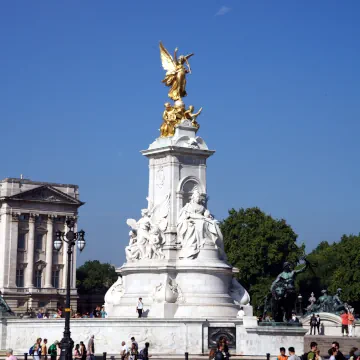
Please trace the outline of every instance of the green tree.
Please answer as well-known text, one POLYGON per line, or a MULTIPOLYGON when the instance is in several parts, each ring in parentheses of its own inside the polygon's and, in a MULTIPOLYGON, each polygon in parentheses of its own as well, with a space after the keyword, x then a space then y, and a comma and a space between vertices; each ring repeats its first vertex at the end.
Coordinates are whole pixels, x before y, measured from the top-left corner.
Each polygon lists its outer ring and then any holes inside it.
POLYGON ((338 288, 342 288, 342 300, 349 303, 357 309, 360 307, 360 235, 343 235, 340 242, 330 244, 325 241, 320 243, 307 257, 310 262, 314 265, 313 271, 304 273, 299 276, 298 283, 301 293, 306 300, 312 291, 319 297, 322 289, 327 289, 332 296, 338 288))
POLYGON ((104 294, 113 283, 117 280, 118 276, 116 273, 114 266, 107 263, 100 263, 97 259, 92 261, 88 261, 78 268, 76 273, 77 279, 77 286, 79 293, 84 294, 88 293, 97 294, 104 294))
POLYGON ((251 302, 255 310, 262 305, 264 297, 269 293, 271 283, 282 270, 283 263, 286 261, 296 264, 304 253, 304 245, 298 246, 296 243, 297 235, 284 219, 277 220, 266 214, 256 207, 255 208, 241 209, 237 211, 233 209, 229 211, 229 216, 221 223, 221 227, 224 237, 224 241, 225 251, 228 257, 228 261, 234 266, 239 269, 238 279, 248 291, 252 299, 251 302))

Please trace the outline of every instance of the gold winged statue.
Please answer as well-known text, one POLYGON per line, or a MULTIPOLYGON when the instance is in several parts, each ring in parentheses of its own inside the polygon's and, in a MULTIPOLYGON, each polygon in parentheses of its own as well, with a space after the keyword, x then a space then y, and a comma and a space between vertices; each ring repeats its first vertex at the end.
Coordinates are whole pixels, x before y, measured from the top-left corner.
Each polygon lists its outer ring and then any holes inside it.
POLYGON ((186 74, 191 73, 191 69, 188 59, 195 54, 192 53, 185 56, 183 55, 177 57, 177 53, 178 49, 176 48, 174 52, 174 58, 170 55, 161 42, 160 43, 160 53, 162 65, 166 73, 165 77, 162 81, 166 86, 171 87, 169 91, 168 95, 171 99, 175 101, 180 100, 187 95, 186 90, 186 74), (187 68, 184 65, 186 62, 187 68))

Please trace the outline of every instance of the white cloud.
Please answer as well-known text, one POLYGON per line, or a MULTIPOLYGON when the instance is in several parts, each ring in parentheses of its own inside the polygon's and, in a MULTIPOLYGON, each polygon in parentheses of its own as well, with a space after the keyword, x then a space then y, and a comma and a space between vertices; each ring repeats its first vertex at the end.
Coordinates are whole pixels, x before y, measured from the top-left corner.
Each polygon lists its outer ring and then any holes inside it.
POLYGON ((231 10, 232 9, 226 6, 222 6, 215 15, 216 16, 222 16, 230 12, 231 10))

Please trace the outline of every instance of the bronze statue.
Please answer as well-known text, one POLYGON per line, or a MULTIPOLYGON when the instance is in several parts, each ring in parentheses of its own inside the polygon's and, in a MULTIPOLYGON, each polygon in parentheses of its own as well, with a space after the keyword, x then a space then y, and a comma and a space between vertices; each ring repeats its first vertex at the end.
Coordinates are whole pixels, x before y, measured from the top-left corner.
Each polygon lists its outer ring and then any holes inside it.
POLYGON ((175 133, 175 125, 178 123, 175 110, 171 105, 170 103, 164 103, 165 109, 163 113, 163 123, 160 128, 160 136, 163 137, 169 137, 174 135, 175 133))
POLYGON ((271 306, 273 318, 276 322, 289 321, 293 312, 295 304, 297 297, 295 286, 295 282, 296 276, 300 273, 304 272, 308 267, 308 263, 305 258, 305 265, 301 268, 297 270, 293 269, 291 264, 286 261, 283 265, 283 272, 280 273, 272 284, 270 289, 272 298, 271 299, 271 306))
POLYGON ((191 69, 188 59, 195 54, 182 55, 177 58, 177 54, 178 48, 175 49, 173 59, 161 42, 160 41, 160 54, 163 68, 166 70, 166 75, 162 82, 165 83, 166 86, 171 87, 169 91, 168 95, 171 99, 175 101, 187 96, 186 89, 186 74, 191 73, 191 69), (186 64, 187 68, 183 65, 186 64))

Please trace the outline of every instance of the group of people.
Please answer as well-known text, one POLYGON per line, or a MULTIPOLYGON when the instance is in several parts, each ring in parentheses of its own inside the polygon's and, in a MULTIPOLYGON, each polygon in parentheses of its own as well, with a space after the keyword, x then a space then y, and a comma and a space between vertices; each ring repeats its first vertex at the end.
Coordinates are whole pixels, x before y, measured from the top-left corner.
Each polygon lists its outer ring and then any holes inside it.
MULTIPOLYGON (((96 306, 94 310, 89 312, 85 312, 83 313, 79 312, 71 311, 71 318, 106 318, 107 316, 104 306, 96 306)), ((60 318, 64 318, 65 314, 60 306, 55 313, 50 315, 50 314, 42 309, 38 310, 36 317, 39 319, 60 318)))
MULTIPOLYGON (((288 352, 288 356, 286 353, 286 349, 283 347, 280 348, 280 354, 277 358, 277 360, 322 360, 322 356, 320 355, 320 351, 316 342, 310 342, 310 351, 306 353, 301 356, 296 355, 294 347, 289 347, 288 352)), ((340 350, 340 346, 338 342, 334 341, 331 346, 332 347, 328 350, 328 354, 324 355, 324 358, 329 358, 329 360, 360 360, 360 351, 355 346, 351 349, 348 357, 344 356, 344 355, 340 350)))
POLYGON ((320 335, 320 331, 321 321, 319 314, 316 315, 313 313, 310 319, 310 335, 316 335, 316 329, 318 334, 319 335, 320 335))
POLYGON ((347 336, 352 337, 353 335, 353 331, 355 320, 355 318, 352 312, 345 310, 341 312, 340 316, 342 320, 342 336, 347 336))
POLYGON ((135 339, 135 337, 131 337, 131 345, 129 348, 124 340, 121 345, 122 345, 120 354, 121 358, 121 360, 149 360, 150 356, 151 358, 153 356, 149 354, 149 349, 150 345, 149 342, 145 342, 145 345, 143 349, 139 350, 139 346, 135 339))

